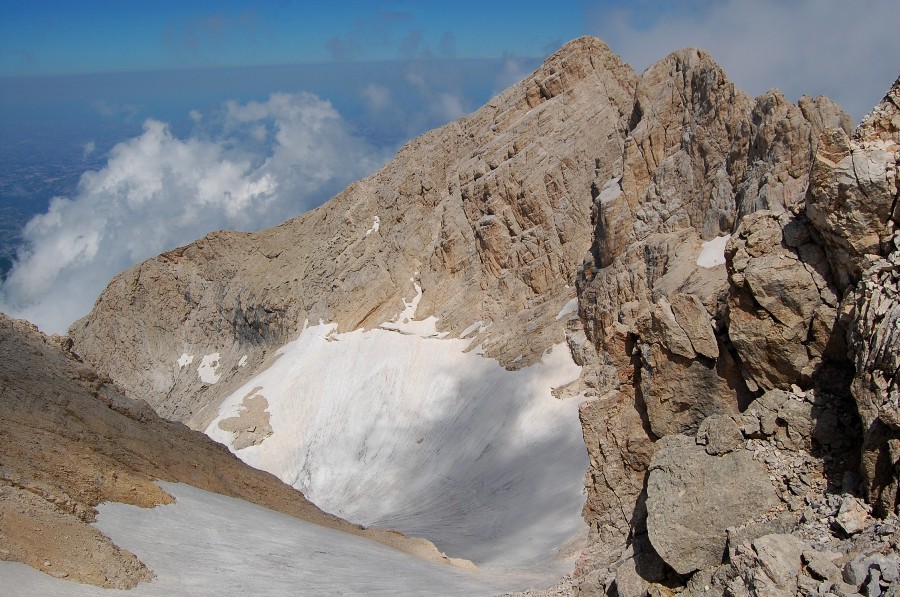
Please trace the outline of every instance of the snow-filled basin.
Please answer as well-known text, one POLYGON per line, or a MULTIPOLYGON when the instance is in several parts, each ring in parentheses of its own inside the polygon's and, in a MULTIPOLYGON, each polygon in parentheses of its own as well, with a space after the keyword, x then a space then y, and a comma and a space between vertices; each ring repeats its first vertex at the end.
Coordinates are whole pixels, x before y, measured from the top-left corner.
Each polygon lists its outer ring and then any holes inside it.
POLYGON ((247 463, 272 473, 304 492, 312 501, 325 510, 361 524, 386 527, 430 539, 449 556, 473 560, 477 565, 506 569, 541 566, 553 560, 561 546, 583 530, 583 476, 588 464, 578 416, 578 399, 558 400, 550 391, 577 378, 580 371, 564 345, 554 346, 539 364, 511 372, 474 351, 466 352, 468 340, 438 338, 432 321, 413 320, 417 299, 387 328, 338 334, 331 324, 308 325, 296 340, 283 347, 275 363, 246 382, 221 404, 218 416, 205 431, 214 439, 233 446, 234 434, 218 427, 221 420, 240 415, 243 398, 252 393, 266 397, 272 433, 259 444, 235 451, 247 463))

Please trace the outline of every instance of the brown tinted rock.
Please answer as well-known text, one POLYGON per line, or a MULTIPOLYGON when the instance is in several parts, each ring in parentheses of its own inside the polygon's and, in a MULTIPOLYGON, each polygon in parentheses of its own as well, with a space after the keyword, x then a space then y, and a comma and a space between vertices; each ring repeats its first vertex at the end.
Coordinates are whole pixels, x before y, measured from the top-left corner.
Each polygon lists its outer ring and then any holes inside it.
POLYGON ((788 388, 793 384, 808 385, 811 376, 819 365, 834 323, 836 298, 828 277, 801 258, 806 254, 817 256, 810 236, 801 232, 806 225, 804 220, 787 214, 779 216, 769 212, 758 212, 745 217, 730 243, 726 253, 731 283, 728 335, 755 385, 763 389, 788 388), (813 320, 822 321, 814 326, 813 320))
POLYGON ((671 307, 679 326, 683 329, 689 340, 694 351, 698 354, 711 359, 717 359, 720 353, 713 328, 714 323, 707 310, 699 298, 694 294, 677 293, 671 297, 671 307))
POLYGON ((714 414, 737 414, 739 409, 740 382, 734 379, 736 368, 727 369, 731 355, 725 354, 718 360, 711 362, 699 359, 688 359, 673 353, 660 343, 641 345, 640 389, 646 406, 651 429, 659 437, 675 433, 694 433, 701 422, 707 417, 714 414))
POLYGON ((863 466, 869 494, 878 511, 883 514, 895 511, 900 488, 896 466, 900 441, 900 355, 900 250, 867 272, 865 277, 846 301, 851 307, 851 320, 848 339, 857 370, 851 388, 864 427, 863 466))
POLYGON ((697 432, 697 443, 704 446, 708 455, 722 455, 743 448, 744 440, 741 430, 733 416, 719 415, 712 415, 702 422, 697 432))
POLYGON ((584 517, 590 526, 593 538, 593 557, 599 560, 618 552, 631 531, 633 517, 642 518, 635 510, 639 503, 638 499, 643 490, 645 476, 655 449, 654 438, 646 427, 639 404, 626 388, 621 392, 613 392, 583 404, 579 412, 591 465, 585 475, 585 484, 588 494, 584 509, 584 517))
POLYGON ((899 78, 883 100, 862 122, 852 138, 839 131, 833 131, 823 136, 814 170, 808 210, 828 249, 828 258, 843 285, 849 287, 841 311, 846 314, 848 351, 856 372, 851 389, 862 422, 863 438, 862 466, 870 500, 880 516, 895 511, 900 493, 900 479, 896 467, 900 452, 900 342, 900 233, 896 232, 900 218, 900 187, 898 183, 900 155, 900 84, 899 78))

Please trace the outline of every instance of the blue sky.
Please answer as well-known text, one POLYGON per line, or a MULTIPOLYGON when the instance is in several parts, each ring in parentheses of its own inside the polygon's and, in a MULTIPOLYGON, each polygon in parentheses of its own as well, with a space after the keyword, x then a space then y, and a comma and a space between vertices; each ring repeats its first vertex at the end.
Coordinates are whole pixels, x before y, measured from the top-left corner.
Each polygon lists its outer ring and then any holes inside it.
POLYGON ((900 2, 889 0, 625 0, 514 1, 342 0, 327 2, 291 1, 204 0, 1 0, 0 5, 0 77, 120 72, 240 66, 441 59, 454 58, 545 57, 566 41, 585 34, 598 35, 639 71, 672 51, 688 45, 708 50, 737 84, 754 96, 776 86, 794 100, 802 93, 829 95, 841 103, 858 119, 886 90, 900 68, 900 2))
POLYGON ((900 69, 900 0, 639 0, 507 1, 349 0, 326 2, 219 0, 0 0, 0 229, 6 213, 16 213, 22 230, 16 260, 0 285, 0 310, 32 321, 46 331, 60 332, 87 311, 112 276, 130 265, 221 228, 251 230, 273 225, 319 204, 384 163, 407 139, 475 110, 495 94, 524 77, 565 42, 585 34, 598 36, 638 71, 687 45, 707 50, 737 85, 754 97, 776 86, 795 102, 802 94, 830 96, 858 120, 882 98, 900 69), (69 175, 66 191, 49 183, 69 175))
POLYGON ((542 57, 564 42, 584 33, 585 16, 590 3, 572 1, 559 10, 552 3, 523 0, 515 2, 449 2, 344 0, 332 2, 310 2, 184 1, 84 0, 68 2, 6 0, 2 3, 0 70, 1 75, 97 73, 196 67, 270 65, 354 60, 375 61, 431 56, 438 58, 473 58, 498 57, 505 53, 542 57))

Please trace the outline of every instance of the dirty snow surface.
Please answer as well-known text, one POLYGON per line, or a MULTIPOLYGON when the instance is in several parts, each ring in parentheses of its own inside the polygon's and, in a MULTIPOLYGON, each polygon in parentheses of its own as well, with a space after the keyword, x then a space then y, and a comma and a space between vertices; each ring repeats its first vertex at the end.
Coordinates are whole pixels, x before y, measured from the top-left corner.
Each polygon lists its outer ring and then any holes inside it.
POLYGON ((176 504, 147 509, 112 503, 101 504, 96 526, 118 545, 133 552, 156 573, 156 578, 129 591, 109 590, 53 578, 23 564, 0 562, 0 594, 14 596, 138 596, 307 595, 491 595, 502 591, 503 586, 481 574, 427 562, 363 538, 332 530, 239 500, 207 492, 182 484, 160 483, 176 500, 176 504))
POLYGON ((307 325, 298 338, 281 349, 279 359, 225 399, 206 433, 222 443, 233 445, 234 435, 218 427, 220 420, 240 415, 243 398, 254 389, 267 400, 273 434, 258 444, 234 452, 250 465, 270 472, 302 491, 321 508, 359 524, 397 529, 408 535, 428 538, 450 557, 469 559, 482 568, 501 572, 562 570, 556 558, 561 547, 586 528, 580 514, 584 503, 583 476, 588 464, 578 416, 579 398, 561 400, 552 396, 551 389, 575 380, 581 372, 564 345, 557 345, 543 355, 542 363, 511 372, 469 347, 470 340, 444 339, 435 331, 435 318, 413 319, 422 290, 416 286, 416 296, 394 320, 376 329, 337 333, 333 324, 307 325))

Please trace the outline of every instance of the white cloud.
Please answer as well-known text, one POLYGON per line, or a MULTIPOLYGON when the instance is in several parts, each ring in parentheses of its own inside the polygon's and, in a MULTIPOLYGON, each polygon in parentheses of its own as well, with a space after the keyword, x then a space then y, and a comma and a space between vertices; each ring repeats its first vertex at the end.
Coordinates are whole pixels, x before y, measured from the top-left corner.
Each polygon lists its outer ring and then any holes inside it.
POLYGON ((422 62, 411 65, 405 76, 406 82, 419 97, 419 104, 426 107, 428 113, 428 117, 442 123, 458 119, 469 112, 465 97, 452 82, 448 85, 448 81, 442 79, 440 70, 431 64, 422 62))
POLYGON ((502 69, 496 77, 494 83, 494 88, 492 95, 496 96, 506 89, 522 80, 531 73, 533 65, 526 65, 522 60, 508 54, 503 57, 503 65, 502 69))
POLYGON ((186 244, 212 230, 228 228, 250 230, 276 224, 317 205, 349 183, 373 171, 386 157, 354 134, 331 104, 310 94, 273 94, 266 102, 227 103, 223 129, 213 138, 175 138, 165 123, 148 119, 140 136, 114 146, 104 169, 84 173, 73 198, 54 198, 47 213, 34 217, 22 231, 26 245, 0 289, 0 310, 30 320, 47 332, 62 333, 75 319, 86 314, 111 277, 128 266, 176 246, 186 244), (275 134, 268 140, 267 127, 275 134))
POLYGON ((861 0, 854 2, 843 0, 761 0, 754 2, 739 0, 696 0, 677 4, 668 4, 661 8, 649 2, 639 2, 633 9, 614 11, 596 10, 592 17, 594 33, 609 43, 610 47, 640 71, 675 50, 689 46, 706 49, 736 84, 752 95, 758 95, 776 86, 794 101, 802 94, 830 96, 858 120, 878 102, 896 77, 900 66, 900 37, 896 34, 900 19, 900 4, 895 0, 861 0), (647 14, 657 13, 647 22, 647 14))
POLYGON ((86 160, 96 149, 96 145, 95 141, 91 140, 92 141, 87 142, 82 146, 83 150, 83 156, 86 160))
POLYGON ((439 117, 449 121, 455 120, 468 113, 464 106, 464 100, 459 94, 444 92, 437 95, 437 102, 433 104, 435 113, 439 117))
POLYGON ((391 102, 391 97, 390 90, 385 86, 375 83, 369 83, 362 91, 362 97, 369 109, 374 112, 378 112, 388 107, 391 102))

